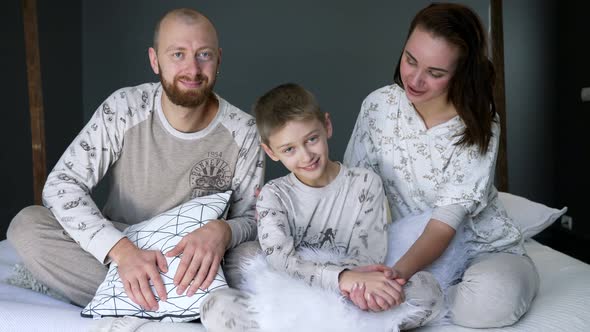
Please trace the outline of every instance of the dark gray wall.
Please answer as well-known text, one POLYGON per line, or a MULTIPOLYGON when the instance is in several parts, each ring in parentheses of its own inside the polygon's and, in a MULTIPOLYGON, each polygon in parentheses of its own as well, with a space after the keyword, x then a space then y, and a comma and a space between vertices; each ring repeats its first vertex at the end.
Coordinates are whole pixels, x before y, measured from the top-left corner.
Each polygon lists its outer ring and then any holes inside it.
POLYGON ((32 165, 31 139, 28 110, 28 102, 26 84, 23 20, 19 1, 13 0, 4 3, 2 7, 3 14, 0 23, 0 35, 2 39, 3 48, 0 57, 2 63, 7 64, 4 68, 6 74, 0 82, 0 89, 4 106, 0 128, 0 163, 1 167, 0 178, 2 197, 2 204, 0 204, 0 239, 3 239, 7 228, 10 221, 20 208, 33 202, 32 165))
MULTIPOLYGON (((332 159, 341 161, 362 100, 369 92, 390 82, 413 15, 430 1, 367 1, 361 6, 358 2, 302 0, 295 2, 265 0, 257 1, 117 1, 83 2, 83 89, 85 117, 89 118, 99 104, 117 87, 156 80, 147 60, 147 49, 151 44, 154 24, 163 13, 172 8, 187 6, 200 10, 211 19, 218 29, 223 50, 221 72, 216 91, 235 105, 248 112, 257 97, 276 85, 287 82, 300 83, 314 93, 325 111, 331 113, 335 130, 330 146, 332 159)), ((267 180, 283 175, 286 171, 282 166, 267 159, 267 180)), ((487 20, 487 1, 462 1, 472 6, 487 20)))
POLYGON ((590 140, 588 136, 590 120, 590 102, 583 103, 580 96, 580 92, 583 87, 590 87, 590 46, 588 42, 590 34, 590 27, 588 17, 590 10, 590 1, 563 4, 557 7, 558 25, 557 32, 559 36, 556 55, 558 72, 555 89, 558 100, 558 105, 555 110, 555 121, 553 127, 556 139, 554 158, 555 162, 555 173, 557 204, 569 206, 568 214, 573 217, 573 230, 576 235, 585 235, 579 241, 585 246, 584 252, 588 253, 588 241, 590 241, 590 223, 587 216, 587 211, 590 183, 587 160, 590 153, 590 140))
POLYGON ((536 201, 551 205, 556 204, 554 143, 556 135, 555 125, 557 98, 555 91, 557 66, 555 59, 556 27, 555 2, 548 0, 504 1, 504 31, 505 77, 507 120, 507 140, 509 175, 509 191, 536 201))
MULTIPOLYGON (((80 3, 72 2, 65 6, 55 6, 51 1, 38 1, 37 7, 38 13, 39 47, 45 118, 46 161, 48 170, 52 168, 75 135, 80 129, 83 122, 81 90, 81 10, 80 3)), ((2 80, 3 119, 0 132, 0 158, 2 203, 0 205, 0 239, 4 238, 9 222, 20 209, 33 203, 32 158, 30 122, 25 57, 23 18, 20 0, 12 0, 3 3, 1 25, 3 48, 1 54, 4 74, 2 80)))

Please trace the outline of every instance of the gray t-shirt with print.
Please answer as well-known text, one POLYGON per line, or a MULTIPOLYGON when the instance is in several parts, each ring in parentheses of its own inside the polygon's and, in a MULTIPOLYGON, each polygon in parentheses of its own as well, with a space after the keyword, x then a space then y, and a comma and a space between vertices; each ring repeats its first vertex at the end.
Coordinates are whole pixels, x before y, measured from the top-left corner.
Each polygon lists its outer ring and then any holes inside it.
POLYGON ((233 189, 232 199, 227 220, 232 230, 231 247, 256 237, 255 214, 255 192, 263 183, 264 161, 253 116, 245 113, 218 96, 219 109, 215 117, 207 127, 195 133, 185 133, 175 130, 168 122, 161 108, 162 84, 147 83, 138 86, 120 89, 107 98, 68 148, 49 175, 43 193, 44 204, 50 209, 70 236, 100 261, 104 261, 109 251, 124 235, 112 225, 112 221, 134 224, 143 221, 195 197, 233 189), (90 196, 91 191, 105 175, 108 170, 110 174, 110 190, 106 204, 101 212, 90 196))

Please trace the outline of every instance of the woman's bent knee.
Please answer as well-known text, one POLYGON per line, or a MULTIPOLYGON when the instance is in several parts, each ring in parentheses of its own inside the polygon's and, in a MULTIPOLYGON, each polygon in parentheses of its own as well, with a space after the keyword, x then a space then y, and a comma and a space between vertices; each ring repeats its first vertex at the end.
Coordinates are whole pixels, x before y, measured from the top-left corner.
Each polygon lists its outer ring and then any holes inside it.
POLYGON ((489 259, 484 259, 472 265, 466 272, 462 282, 454 286, 449 293, 451 314, 454 323, 460 325, 473 328, 487 328, 507 326, 514 324, 527 312, 538 289, 538 275, 533 264, 527 257, 508 254, 492 254, 489 259))

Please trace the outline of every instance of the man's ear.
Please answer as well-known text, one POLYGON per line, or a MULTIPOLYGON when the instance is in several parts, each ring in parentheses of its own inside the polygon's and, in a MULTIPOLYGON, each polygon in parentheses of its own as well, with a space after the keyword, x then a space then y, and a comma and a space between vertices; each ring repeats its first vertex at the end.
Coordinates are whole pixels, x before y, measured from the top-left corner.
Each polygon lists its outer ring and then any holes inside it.
POLYGON ((148 50, 149 60, 150 60, 150 64, 154 73, 158 76, 159 72, 158 62, 156 50, 152 47, 151 46, 148 50))
POLYGON ((333 128, 330 117, 329 113, 326 112, 325 115, 324 126, 327 132, 327 138, 331 138, 333 133, 333 128))
POLYGON ((274 161, 279 161, 279 158, 277 157, 269 146, 263 143, 261 143, 261 145, 266 154, 274 161))

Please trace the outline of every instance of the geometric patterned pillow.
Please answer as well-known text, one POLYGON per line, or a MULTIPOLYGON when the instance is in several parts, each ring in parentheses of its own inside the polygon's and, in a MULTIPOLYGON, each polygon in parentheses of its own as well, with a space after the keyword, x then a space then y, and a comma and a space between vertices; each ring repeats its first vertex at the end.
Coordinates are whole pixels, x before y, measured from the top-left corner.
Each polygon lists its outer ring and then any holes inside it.
MULTIPOLYGON (((221 267, 209 288, 204 290, 199 289, 193 296, 177 295, 173 279, 181 259, 181 255, 173 257, 165 257, 168 265, 168 273, 160 272, 167 294, 167 301, 160 300, 153 286, 152 290, 156 297, 159 307, 157 311, 144 310, 127 296, 118 273, 117 263, 111 263, 105 279, 98 289, 93 299, 81 312, 81 316, 90 318, 105 317, 133 316, 161 321, 174 322, 183 322, 195 320, 200 317, 200 305, 209 292, 221 288, 228 287, 221 267)), ((149 250, 159 250, 164 254, 174 248, 185 235, 199 228, 210 220, 223 218, 229 207, 230 191, 223 193, 214 194, 195 198, 179 206, 141 223, 130 226, 123 233, 139 248, 149 250)))

